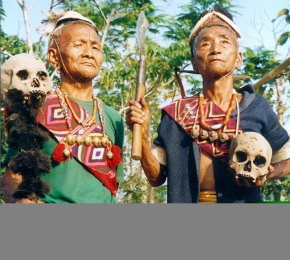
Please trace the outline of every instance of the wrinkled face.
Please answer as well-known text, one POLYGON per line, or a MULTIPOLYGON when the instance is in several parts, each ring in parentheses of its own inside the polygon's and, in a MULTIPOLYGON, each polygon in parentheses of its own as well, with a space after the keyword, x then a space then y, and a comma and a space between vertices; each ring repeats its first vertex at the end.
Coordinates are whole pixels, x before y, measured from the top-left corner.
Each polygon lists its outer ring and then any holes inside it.
POLYGON ((63 62, 62 67, 64 65, 66 69, 62 68, 61 70, 62 73, 61 76, 68 77, 68 75, 66 75, 66 71, 77 81, 80 82, 86 82, 91 80, 98 75, 100 70, 103 59, 102 51, 101 46, 100 39, 96 31, 89 26, 84 24, 71 24, 64 28, 62 34, 58 37, 57 41, 61 55, 60 61, 62 58, 63 62))
POLYGON ((24 95, 28 95, 32 93, 40 93, 45 94, 51 91, 52 87, 52 83, 47 72, 45 65, 40 59, 31 55, 27 54, 19 54, 12 57, 5 62, 1 67, 1 94, 3 99, 4 99, 8 90, 13 89, 17 89, 23 91, 24 95))
POLYGON ((225 75, 231 71, 236 67, 239 67, 241 64, 241 54, 238 50, 238 47, 236 35, 233 32, 226 28, 221 26, 212 26, 204 29, 200 32, 195 40, 194 46, 195 50, 195 58, 192 58, 196 65, 200 74, 207 77, 213 78, 217 78, 225 75))
POLYGON ((268 166, 270 165, 272 154, 272 150, 269 144, 265 138, 261 135, 257 133, 253 132, 248 132, 237 136, 231 143, 229 154, 229 167, 236 173, 236 178, 241 180, 246 177, 251 184, 264 183, 266 180, 266 175, 268 172, 268 166))

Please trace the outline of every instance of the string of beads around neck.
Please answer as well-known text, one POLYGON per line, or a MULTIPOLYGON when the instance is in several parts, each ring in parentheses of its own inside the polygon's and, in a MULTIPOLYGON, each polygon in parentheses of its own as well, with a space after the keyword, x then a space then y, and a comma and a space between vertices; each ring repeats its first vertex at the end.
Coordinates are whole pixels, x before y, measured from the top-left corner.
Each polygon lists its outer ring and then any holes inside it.
MULTIPOLYGON (((204 104, 205 100, 204 96, 202 92, 200 92, 198 102, 198 106, 195 118, 195 121, 190 133, 192 138, 194 139, 199 138, 202 140, 207 140, 207 139, 212 142, 213 142, 218 139, 222 142, 226 142, 227 141, 231 138, 233 138, 233 136, 229 137, 228 134, 222 131, 219 135, 216 130, 223 128, 228 124, 231 114, 238 104, 237 94, 235 90, 233 88, 233 91, 229 105, 224 117, 222 123, 211 125, 207 124, 206 121, 204 109, 204 104), (199 121, 200 127, 197 123, 198 116, 200 119, 199 121)), ((236 126, 236 135, 238 128, 238 123, 236 126)))
POLYGON ((108 159, 112 159, 114 153, 111 151, 112 143, 108 136, 105 133, 105 121, 104 112, 101 101, 97 98, 93 96, 93 111, 92 118, 87 122, 81 120, 77 115, 72 106, 66 93, 63 93, 59 86, 56 90, 65 119, 66 124, 68 128, 68 133, 66 137, 61 141, 65 146, 63 153, 66 157, 70 156, 71 152, 70 147, 74 145, 81 145, 90 146, 92 145, 96 147, 102 146, 108 150, 106 155, 108 159), (74 135, 71 122, 71 118, 69 115, 69 109, 75 121, 81 126, 85 128, 93 128, 97 125, 96 118, 97 110, 99 115, 101 126, 101 133, 89 133, 89 135, 84 136, 78 135, 74 135))

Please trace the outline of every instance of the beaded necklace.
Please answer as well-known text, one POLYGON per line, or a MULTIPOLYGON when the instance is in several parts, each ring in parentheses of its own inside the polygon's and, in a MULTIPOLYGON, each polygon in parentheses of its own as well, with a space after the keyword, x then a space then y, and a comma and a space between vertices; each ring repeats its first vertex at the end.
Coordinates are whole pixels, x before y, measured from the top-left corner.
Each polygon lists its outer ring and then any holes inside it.
POLYGON ((63 95, 67 105, 69 108, 73 116, 76 121, 77 122, 81 125, 86 127, 90 127, 94 122, 95 124, 96 113, 97 107, 96 102, 97 104, 97 100, 93 95, 93 113, 92 118, 88 123, 84 125, 83 123, 78 117, 72 107, 66 94, 64 92, 63 95))
POLYGON ((68 128, 68 135, 63 139, 63 143, 65 146, 63 153, 66 157, 70 156, 71 152, 69 147, 75 144, 80 145, 84 144, 87 146, 93 145, 96 147, 102 145, 103 147, 107 147, 107 156, 110 160, 113 156, 113 154, 111 150, 112 144, 109 138, 105 133, 105 121, 104 112, 101 101, 97 98, 93 96, 93 113, 92 117, 88 123, 83 123, 77 115, 73 109, 69 100, 66 94, 61 91, 60 87, 57 87, 56 90, 59 100, 65 119, 66 124, 68 128), (84 137, 77 135, 77 136, 72 134, 72 128, 71 119, 68 112, 70 110, 76 122, 83 127, 92 127, 97 123, 95 119, 97 110, 100 118, 102 133, 100 134, 95 133, 91 136, 88 135, 84 137))
MULTIPOLYGON (((219 129, 227 125, 229 121, 230 116, 237 105, 238 109, 238 103, 237 94, 235 90, 233 88, 233 93, 230 102, 229 106, 226 112, 222 123, 214 125, 210 125, 205 122, 204 105, 204 96, 202 92, 200 93, 198 102, 198 106, 197 110, 194 124, 192 129, 191 130, 191 137, 195 139, 195 138, 199 137, 203 140, 208 139, 212 142, 218 139, 222 142, 229 140, 229 138, 227 134, 223 132, 218 135, 216 131, 213 131, 219 129), (199 115, 200 113, 200 124, 203 129, 198 130, 196 126, 197 119, 199 115)), ((237 121, 236 131, 236 135, 238 128, 239 122, 238 123, 237 121)), ((239 108, 238 110, 238 118, 239 116, 239 108)))

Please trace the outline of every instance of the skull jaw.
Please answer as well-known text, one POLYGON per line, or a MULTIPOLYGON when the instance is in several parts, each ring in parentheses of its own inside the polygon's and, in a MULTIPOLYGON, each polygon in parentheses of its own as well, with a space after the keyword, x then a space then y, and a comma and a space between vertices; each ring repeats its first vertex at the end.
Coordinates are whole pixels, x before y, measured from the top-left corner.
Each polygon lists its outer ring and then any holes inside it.
POLYGON ((13 112, 18 113, 21 111, 23 112, 27 110, 31 111, 36 110, 41 107, 44 103, 46 99, 46 93, 45 93, 41 91, 32 92, 34 93, 24 94, 21 90, 15 89, 12 89, 8 90, 7 95, 5 101, 5 105, 9 110, 13 112))
POLYGON ((25 95, 24 96, 23 104, 27 106, 34 107, 32 108, 37 108, 41 107, 44 103, 46 98, 46 93, 42 91, 31 91, 29 94, 25 95))
POLYGON ((238 173, 240 174, 235 174, 235 178, 236 182, 239 186, 245 186, 250 185, 250 187, 262 187, 266 181, 267 180, 266 175, 267 174, 261 175, 254 177, 248 174, 242 173, 238 173))
POLYGON ((252 187, 262 187, 266 181, 267 180, 266 175, 268 175, 263 173, 253 175, 252 173, 246 172, 242 170, 242 166, 241 165, 237 165, 234 161, 230 160, 229 163, 229 170, 234 174, 236 182, 238 186, 245 186, 249 185, 252 187))

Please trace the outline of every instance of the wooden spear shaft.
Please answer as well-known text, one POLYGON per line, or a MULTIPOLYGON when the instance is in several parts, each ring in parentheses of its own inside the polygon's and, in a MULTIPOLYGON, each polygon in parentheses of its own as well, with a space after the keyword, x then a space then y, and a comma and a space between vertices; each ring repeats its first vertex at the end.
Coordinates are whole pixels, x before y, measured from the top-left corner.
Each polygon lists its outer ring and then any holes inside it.
MULTIPOLYGON (((145 15, 144 11, 141 11, 138 18, 137 25, 137 38, 140 51, 140 58, 138 66, 137 80, 135 98, 136 101, 140 102, 140 99, 144 96, 145 88, 146 65, 145 48, 145 31, 148 29, 149 25, 148 21, 145 15)), ((142 156, 142 125, 135 123, 133 124, 132 139, 132 143, 131 158, 135 160, 141 160, 142 156)))
POLYGON ((271 79, 273 78, 290 65, 290 57, 287 59, 273 70, 271 71, 265 76, 253 85, 254 89, 260 88, 259 87, 267 82, 271 79))
MULTIPOLYGON (((141 160, 142 156, 142 125, 138 124, 139 123, 134 123, 133 125, 132 138, 132 143, 131 158, 135 160, 141 160)), ((136 90, 135 99, 136 101, 140 102, 140 99, 144 96, 145 90, 145 84, 146 64, 146 59, 144 55, 140 55, 137 78, 136 90)))

